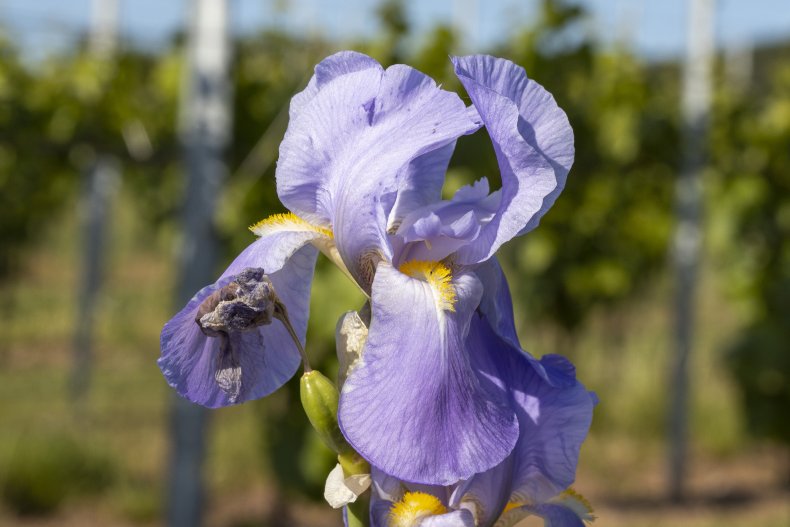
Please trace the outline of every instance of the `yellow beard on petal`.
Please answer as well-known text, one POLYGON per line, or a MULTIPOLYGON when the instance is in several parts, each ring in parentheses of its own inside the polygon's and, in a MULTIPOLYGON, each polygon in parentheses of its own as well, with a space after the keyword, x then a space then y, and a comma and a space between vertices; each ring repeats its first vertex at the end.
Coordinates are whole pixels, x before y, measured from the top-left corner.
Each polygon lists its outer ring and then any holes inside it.
POLYGON ((260 237, 280 231, 311 231, 319 233, 329 238, 333 238, 333 234, 330 229, 314 225, 289 212, 290 213, 281 213, 272 215, 260 221, 249 227, 252 232, 260 237))
POLYGON ((455 288, 452 283, 452 273, 449 267, 440 262, 420 261, 412 260, 402 263, 399 267, 400 272, 414 278, 420 279, 426 281, 432 288, 439 309, 455 312, 456 293, 455 288))
POLYGON ((593 507, 587 499, 570 487, 554 498, 549 501, 562 504, 574 511, 579 518, 586 521, 594 521, 595 517, 593 507))
POLYGON ((406 492, 401 500, 392 505, 389 515, 389 522, 388 527, 414 527, 417 521, 425 517, 434 515, 445 514, 447 510, 440 500, 434 496, 423 492, 406 492))

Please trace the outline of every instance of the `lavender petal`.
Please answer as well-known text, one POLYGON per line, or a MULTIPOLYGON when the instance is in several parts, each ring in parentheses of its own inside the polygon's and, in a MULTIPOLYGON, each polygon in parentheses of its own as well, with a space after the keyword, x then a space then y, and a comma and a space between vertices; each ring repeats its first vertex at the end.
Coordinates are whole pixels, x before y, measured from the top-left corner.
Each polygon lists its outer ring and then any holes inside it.
POLYGON ((472 274, 460 273, 453 281, 457 297, 454 313, 438 309, 432 289, 428 283, 407 276, 383 262, 379 267, 373 284, 372 301, 373 314, 367 342, 359 363, 346 380, 340 399, 339 418, 342 430, 352 446, 375 466, 404 481, 440 485, 450 484, 497 465, 509 454, 516 441, 518 433, 513 411, 502 394, 484 387, 469 363, 470 351, 466 345, 469 321, 482 293, 480 283, 472 274))
POLYGON ((476 241, 458 251, 458 262, 474 263, 486 260, 505 242, 536 227, 540 219, 552 205, 563 188, 574 157, 573 133, 565 113, 559 108, 551 95, 541 86, 527 77, 524 69, 507 60, 483 55, 452 58, 456 74, 467 91, 491 138, 501 172, 502 188, 491 195, 498 200, 495 217, 485 225, 476 241))
POLYGON ((280 299, 288 308, 291 322, 304 344, 309 307, 309 293, 317 252, 308 242, 315 234, 279 232, 256 240, 238 256, 217 282, 199 291, 188 304, 164 326, 160 339, 161 353, 158 363, 168 383, 181 395, 191 401, 212 408, 234 404, 268 395, 292 377, 300 363, 300 356, 295 344, 284 326, 278 320, 246 331, 231 331, 226 339, 229 350, 223 348, 223 337, 208 337, 194 320, 201 304, 216 291, 230 283, 237 274, 250 267, 260 267, 264 269, 280 299), (232 352, 233 360, 225 355, 232 352))

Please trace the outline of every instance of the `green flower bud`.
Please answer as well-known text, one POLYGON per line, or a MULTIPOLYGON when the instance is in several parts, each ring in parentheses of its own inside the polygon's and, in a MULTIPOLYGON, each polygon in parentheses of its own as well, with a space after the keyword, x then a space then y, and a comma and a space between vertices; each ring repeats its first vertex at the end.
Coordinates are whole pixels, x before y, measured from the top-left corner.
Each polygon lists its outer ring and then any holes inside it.
POLYGON ((322 440, 331 450, 344 457, 351 457, 356 455, 341 433, 337 419, 339 394, 337 389, 331 381, 318 371, 314 370, 302 374, 300 384, 300 393, 302 404, 310 422, 322 440))

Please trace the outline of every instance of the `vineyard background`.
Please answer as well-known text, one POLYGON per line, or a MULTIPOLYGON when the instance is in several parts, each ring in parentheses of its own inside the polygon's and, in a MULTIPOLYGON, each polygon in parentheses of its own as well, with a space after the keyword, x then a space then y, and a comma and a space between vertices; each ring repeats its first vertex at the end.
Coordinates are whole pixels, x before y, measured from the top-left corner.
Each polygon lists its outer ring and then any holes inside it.
MULTIPOLYGON (((625 39, 606 43, 590 27, 590 12, 578 3, 538 1, 535 15, 483 49, 467 50, 463 29, 445 23, 418 29, 401 2, 382 3, 370 11, 371 36, 349 38, 266 27, 234 36, 231 43, 232 126, 225 158, 228 169, 213 225, 218 240, 217 271, 254 238, 245 227, 281 208, 273 186, 277 148, 286 126, 288 99, 306 84, 315 62, 343 48, 367 52, 385 65, 407 62, 463 96, 447 57, 462 51, 482 51, 511 59, 552 92, 571 120, 576 139, 576 161, 563 194, 537 230, 504 248, 502 260, 511 284, 522 344, 534 354, 561 353, 573 358, 580 378, 600 397, 590 438, 583 448, 576 489, 593 502, 601 525, 641 527, 665 525, 747 527, 790 525, 790 323, 790 39, 717 50, 703 186, 703 234, 692 357, 688 481, 682 502, 667 499, 667 429, 674 310, 670 243, 675 222, 674 190, 681 159, 681 57, 645 60, 625 39)), ((159 330, 173 312, 185 179, 178 124, 186 40, 182 32, 154 49, 121 39, 110 57, 97 54, 89 33, 78 33, 69 44, 31 58, 22 39, 0 29, 0 312, 4 333, 0 346, 0 525, 160 525, 166 508, 170 392, 156 366, 159 330), (85 271, 91 244, 98 243, 97 285, 85 335, 77 331, 85 319, 85 271), (97 166, 109 167, 117 176, 99 179, 106 210, 89 229, 97 166), (93 353, 79 358, 86 341, 93 353)), ((205 524, 226 526, 339 525, 339 515, 320 503, 323 481, 333 462, 299 411, 296 380, 269 398, 210 413, 204 471, 206 479, 205 524)), ((319 264, 311 306, 308 351, 318 364, 330 369, 336 318, 363 302, 346 278, 324 261, 319 264)), ((484 133, 460 140, 444 189, 447 194, 485 174, 498 186, 496 159, 484 133)))

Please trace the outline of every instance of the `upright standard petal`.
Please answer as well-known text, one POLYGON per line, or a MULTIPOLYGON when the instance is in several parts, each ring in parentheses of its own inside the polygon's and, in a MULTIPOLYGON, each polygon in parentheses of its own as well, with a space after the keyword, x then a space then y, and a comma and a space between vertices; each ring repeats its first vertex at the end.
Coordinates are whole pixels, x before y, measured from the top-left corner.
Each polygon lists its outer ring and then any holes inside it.
POLYGON ((482 291, 479 281, 471 274, 463 273, 450 279, 448 275, 426 269, 425 282, 401 272, 382 262, 378 268, 372 290, 372 319, 367 341, 360 361, 346 380, 340 399, 339 418, 342 430, 352 446, 374 465, 404 481, 429 484, 448 485, 495 466, 509 454, 517 440, 518 428, 513 411, 502 393, 484 388, 470 364, 467 337, 469 320, 480 299, 482 291))
POLYGON ((491 138, 501 172, 502 188, 494 194, 498 200, 497 212, 474 242, 458 251, 458 262, 474 263, 486 260, 505 242, 536 227, 541 217, 551 206, 563 188, 574 157, 573 134, 565 113, 559 108, 551 95, 537 83, 527 78, 525 70, 509 61, 489 56, 476 55, 453 58, 456 74, 467 91, 491 138))
POLYGON ((398 65, 382 70, 365 62, 366 68, 337 75, 319 87, 307 102, 299 101, 299 110, 291 121, 281 146, 277 172, 278 193, 285 206, 313 223, 332 227, 337 247, 349 271, 365 289, 369 289, 376 255, 388 260, 392 257, 387 236, 387 224, 402 184, 404 193, 414 190, 422 163, 431 169, 425 173, 432 182, 448 154, 444 149, 437 156, 422 157, 453 143, 461 135, 472 132, 479 127, 469 116, 464 104, 456 94, 440 89, 429 77, 407 66, 398 65))
POLYGON ((399 178, 399 188, 389 215, 387 227, 388 232, 396 231, 405 217, 412 212, 416 210, 441 200, 441 194, 448 166, 457 143, 453 142, 416 158, 403 168, 399 178))
POLYGON ((161 336, 161 356, 158 363, 168 383, 182 396, 195 403, 212 408, 230 405, 265 396, 278 388, 293 376, 300 363, 300 355, 289 333, 280 321, 276 320, 248 331, 228 333, 227 339, 207 336, 195 321, 201 304, 215 292, 221 289, 247 268, 263 268, 279 298, 286 307, 291 323, 304 345, 309 307, 309 294, 317 252, 308 242, 323 235, 315 230, 287 231, 274 229, 267 232, 243 251, 231 264, 217 282, 203 289, 177 314, 164 326, 161 336))
POLYGON ((479 236, 483 227, 495 216, 497 204, 494 196, 488 196, 488 181, 484 178, 471 185, 463 187, 457 191, 451 200, 435 202, 414 211, 404 219, 398 229, 396 239, 403 243, 403 249, 399 251, 398 257, 403 260, 412 259, 426 261, 435 261, 442 260, 462 247, 475 241, 479 236))
POLYGON ((579 451, 589 429, 594 403, 592 395, 575 379, 572 366, 567 360, 555 355, 543 357, 537 366, 533 358, 496 333, 485 318, 477 314, 471 322, 469 335, 470 345, 475 351, 472 356, 472 362, 492 384, 508 391, 517 414, 520 430, 519 439, 512 453, 513 465, 512 499, 533 502, 545 501, 569 487, 574 480, 579 451))
POLYGON ((280 148, 276 171, 277 194, 288 209, 313 224, 331 228, 334 207, 330 185, 336 176, 335 165, 345 154, 345 142, 367 125, 367 112, 364 106, 376 97, 384 70, 380 68, 368 67, 334 77, 324 84, 302 105, 298 104, 298 109, 290 121, 280 148))
POLYGON ((341 51, 326 58, 316 65, 314 74, 305 89, 292 98, 289 109, 290 120, 296 118, 306 104, 310 102, 320 90, 324 86, 336 78, 344 75, 369 69, 382 70, 380 64, 370 57, 361 53, 353 51, 341 51))

